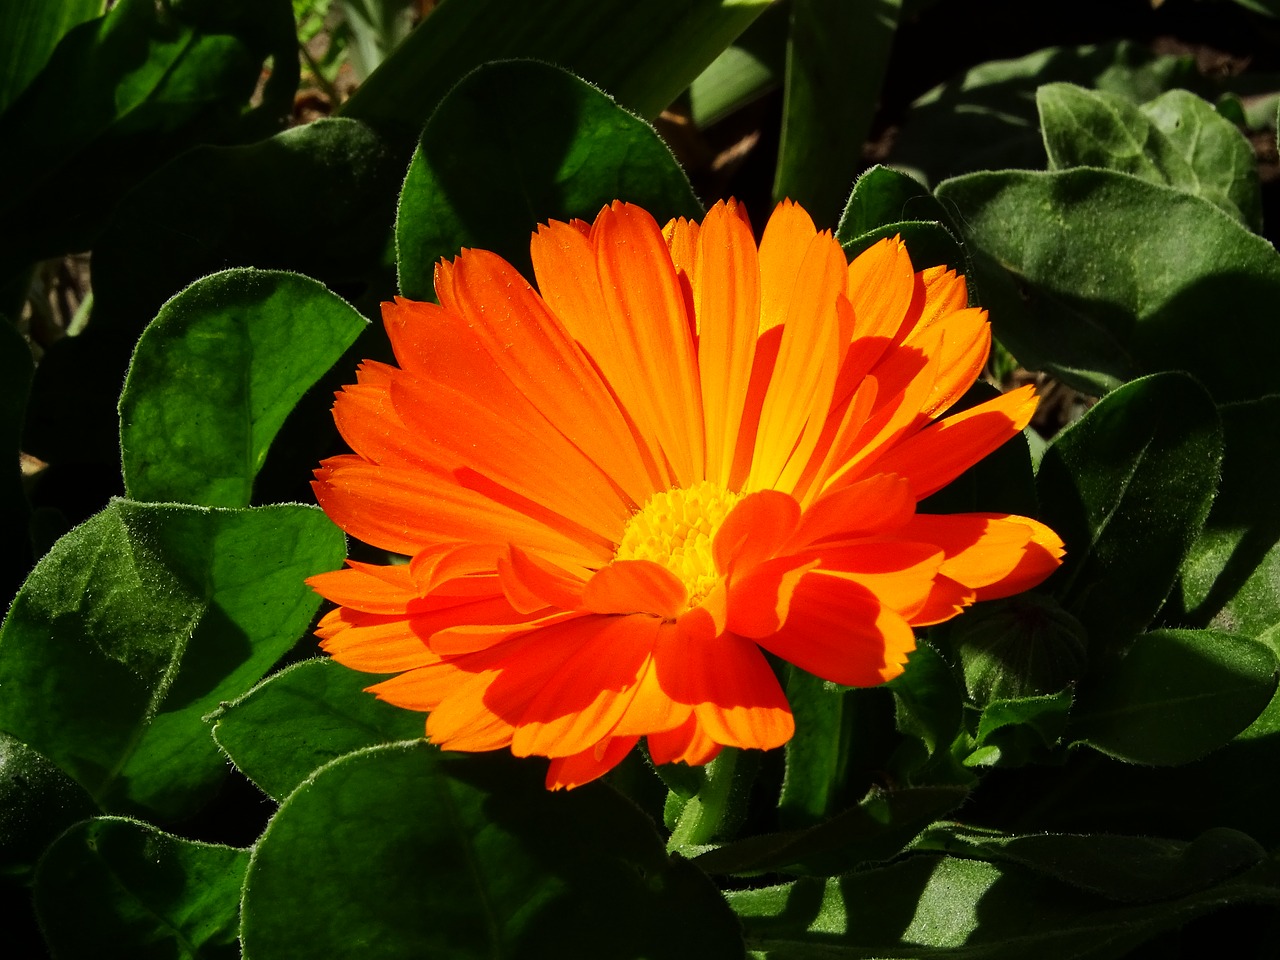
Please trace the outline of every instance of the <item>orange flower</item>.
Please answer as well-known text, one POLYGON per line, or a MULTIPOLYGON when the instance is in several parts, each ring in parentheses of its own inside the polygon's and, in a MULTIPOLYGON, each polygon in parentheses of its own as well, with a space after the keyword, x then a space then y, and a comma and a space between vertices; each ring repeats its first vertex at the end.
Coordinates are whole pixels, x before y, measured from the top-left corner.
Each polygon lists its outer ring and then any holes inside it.
POLYGON ((991 341, 984 310, 968 308, 964 279, 941 267, 915 272, 900 240, 882 241, 848 264, 838 243, 794 203, 777 207, 757 248, 743 209, 732 201, 715 205, 701 224, 676 220, 662 229, 644 209, 615 201, 590 224, 550 222, 531 238, 537 292, 504 259, 472 249, 436 269, 437 305, 397 299, 382 310, 399 367, 367 361, 333 407, 337 425, 355 453, 324 461, 313 483, 319 503, 339 526, 368 544, 412 558, 404 565, 357 564, 309 580, 319 593, 338 604, 317 629, 328 654, 356 670, 397 675, 368 689, 392 704, 429 713, 425 733, 444 749, 548 756, 548 787, 576 787, 612 769, 643 735, 654 762, 707 763, 725 746, 771 749, 794 733, 789 706, 763 650, 839 685, 875 685, 899 675, 914 645, 913 627, 947 620, 973 602, 1033 587, 1059 564, 1062 541, 1040 522, 1010 515, 919 515, 916 503, 1023 429, 1037 402, 1029 387, 936 421, 976 379, 991 341))

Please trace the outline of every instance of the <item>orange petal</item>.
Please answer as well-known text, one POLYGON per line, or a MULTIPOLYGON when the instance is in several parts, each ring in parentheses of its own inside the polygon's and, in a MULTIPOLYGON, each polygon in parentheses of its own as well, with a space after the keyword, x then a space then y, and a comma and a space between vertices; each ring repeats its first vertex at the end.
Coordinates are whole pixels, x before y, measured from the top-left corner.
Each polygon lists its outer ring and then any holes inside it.
POLYGON ((805 210, 789 200, 783 200, 774 210, 764 230, 759 250, 761 300, 759 333, 763 333, 773 327, 783 324, 787 318, 801 265, 810 244, 817 234, 815 225, 805 210))
POLYGON ((805 510, 797 525, 793 526, 787 541, 788 552, 827 540, 873 536, 897 529, 909 520, 915 513, 916 500, 912 497, 909 485, 903 478, 893 474, 877 474, 866 479, 829 493, 819 498, 805 510))
POLYGON ((914 269, 905 245, 899 237, 878 241, 849 263, 846 272, 846 293, 856 316, 855 336, 902 338, 898 335, 911 305, 916 285, 914 269))
POLYGON ((540 684, 533 699, 520 717, 512 744, 512 752, 521 756, 534 754, 555 757, 577 754, 609 736, 631 704, 644 673, 648 670, 659 621, 651 616, 583 618, 572 629, 589 632, 591 637, 548 678, 540 684))
POLYGON ((775 632, 785 621, 789 615, 795 589, 806 573, 819 565, 819 559, 796 556, 787 556, 773 559, 757 565, 741 576, 733 578, 729 583, 727 602, 727 627, 736 634, 754 638, 775 632))
POLYGON ((693 277, 693 292, 700 336, 698 358, 706 440, 705 478, 722 485, 729 482, 737 446, 739 430, 750 381, 760 320, 760 271, 756 247, 749 226, 737 213, 735 205, 717 204, 709 211, 699 234, 697 269, 693 277))
POLYGON ((784 694, 766 660, 754 643, 730 633, 715 636, 708 633, 692 634, 683 630, 660 632, 654 657, 659 684, 673 700, 692 706, 699 725, 712 740, 723 745, 747 748, 771 749, 787 741, 794 731, 794 723, 784 694))
POLYGON ((676 575, 660 564, 647 560, 620 560, 603 567, 587 582, 582 595, 583 606, 597 614, 622 614, 647 613, 666 618, 675 618, 688 605, 689 591, 676 575))
POLYGON ((1063 553, 1062 541, 1051 529, 1036 521, 1020 516, 975 513, 947 515, 919 515, 904 529, 903 535, 938 544, 947 554, 940 573, 975 591, 977 599, 992 599, 1021 591, 1037 584, 1055 570, 1063 553))
POLYGON ((958 311, 912 335, 905 343, 910 346, 918 346, 927 352, 937 351, 940 357, 937 379, 921 413, 931 418, 949 409, 979 377, 990 352, 991 334, 985 309, 966 309, 958 311))
POLYGON ((694 716, 690 716, 682 725, 671 730, 650 734, 647 738, 650 757, 655 764, 682 762, 691 766, 707 764, 720 752, 722 747, 703 732, 694 716))
POLYGON ((437 658, 430 652, 421 636, 405 618, 352 619, 350 612, 340 607, 325 617, 316 633, 322 636, 320 647, 339 663, 368 673, 392 673, 413 669, 434 662, 437 658))
POLYGON ((392 566, 388 569, 393 572, 394 580, 372 574, 365 566, 349 562, 349 568, 314 575, 305 581, 311 588, 328 600, 356 610, 377 614, 405 614, 415 603, 422 603, 422 594, 405 565, 392 566))
POLYGON ((914 435, 903 440, 874 461, 876 470, 902 474, 911 485, 913 497, 919 500, 938 490, 1020 432, 1029 421, 1038 401, 1032 386, 1026 386, 932 424, 914 435))
POLYGON ((800 517, 800 507, 790 495, 773 490, 762 490, 747 495, 738 502, 724 519, 713 540, 713 555, 717 569, 725 575, 734 571, 744 572, 773 556, 792 534, 800 517))
POLYGON ((915 647, 914 633, 904 619, 885 606, 864 586, 843 578, 815 572, 804 577, 797 589, 790 615, 779 631, 758 639, 758 643, 789 662, 819 677, 848 686, 877 685, 901 673, 908 655, 915 647))
POLYGON ((546 789, 571 789, 592 781, 607 773, 622 761, 639 740, 638 736, 610 738, 574 756, 552 759, 546 778, 546 789))
POLYGON ((498 560, 497 569, 504 593, 515 608, 529 612, 549 607, 565 610, 575 610, 580 608, 584 583, 581 578, 534 555, 529 554, 515 546, 509 546, 507 556, 498 560))

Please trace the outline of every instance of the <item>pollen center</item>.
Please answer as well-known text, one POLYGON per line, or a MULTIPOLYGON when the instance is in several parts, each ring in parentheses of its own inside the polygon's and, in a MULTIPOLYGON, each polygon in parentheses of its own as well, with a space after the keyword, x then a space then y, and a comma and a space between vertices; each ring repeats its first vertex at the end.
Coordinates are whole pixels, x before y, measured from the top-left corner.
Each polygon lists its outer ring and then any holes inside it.
POLYGON ((614 560, 648 560, 661 564, 682 580, 690 594, 689 607, 696 606, 711 590, 719 579, 712 553, 713 538, 727 515, 741 498, 740 494, 732 493, 709 481, 703 481, 686 488, 656 493, 627 521, 614 560))

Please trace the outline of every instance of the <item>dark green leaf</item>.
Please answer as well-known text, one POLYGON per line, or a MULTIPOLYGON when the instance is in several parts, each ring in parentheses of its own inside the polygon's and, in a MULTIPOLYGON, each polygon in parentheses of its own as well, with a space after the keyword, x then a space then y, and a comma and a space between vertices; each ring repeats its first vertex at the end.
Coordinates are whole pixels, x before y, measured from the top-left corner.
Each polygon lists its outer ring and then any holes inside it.
POLYGON ((928 824, 956 809, 970 795, 966 787, 945 786, 888 790, 874 789, 861 803, 808 830, 753 836, 724 845, 695 858, 695 864, 709 873, 752 874, 775 872, 803 875, 833 875, 846 873, 868 862, 886 860, 898 853, 928 824))
POLYGON ((1152 765, 1174 765, 1191 762, 1228 742, 1252 723, 1266 707, 1277 689, 1277 662, 1267 646, 1235 635, 1206 630, 1162 630, 1140 635, 1127 652, 1084 690, 1073 714, 1069 737, 1121 760, 1152 765))
POLYGON ((960 273, 966 273, 967 261, 962 247, 948 228, 935 221, 903 221, 879 227, 842 244, 847 256, 852 259, 878 241, 896 236, 901 238, 906 247, 916 269, 937 265, 944 265, 960 273))
POLYGON ((392 706, 364 690, 379 679, 324 659, 298 663, 272 676, 238 700, 219 709, 214 718, 213 737, 241 771, 273 799, 281 801, 316 769, 340 756, 377 744, 423 738, 424 715, 392 706))
POLYGON ((285 801, 257 845, 246 880, 242 934, 245 956, 258 960, 358 955, 374 960, 439 956, 629 958, 639 956, 674 958, 742 957, 742 943, 722 899, 701 873, 682 860, 669 861, 648 817, 620 796, 599 785, 559 794, 544 790, 539 770, 505 756, 461 757, 421 744, 378 747, 343 757, 318 772, 285 801))
POLYGON ((991 700, 981 709, 973 739, 975 749, 964 761, 967 766, 1019 766, 1043 759, 1061 740, 1074 699, 1072 688, 1065 688, 1058 693, 991 700))
POLYGON ((71 28, 102 14, 105 0, 68 0, 58 3, 50 3, 45 0, 9 0, 0 6, 0 114, 6 109, 43 67, 59 41, 71 28))
POLYGON ((290 4, 284 0, 162 4, 149 0, 121 0, 103 17, 76 27, 64 36, 43 70, 0 120, 0 167, 5 170, 5 190, 0 193, 0 262, 13 259, 30 261, 88 247, 121 194, 171 157, 197 143, 230 140, 274 127, 286 110, 299 74, 290 4), (250 112, 248 104, 268 57, 274 62, 262 105, 250 112))
POLYGON ((59 838, 40 863, 36 886, 36 905, 43 929, 55 956, 62 958, 102 958, 106 960, 237 960, 240 955, 237 943, 240 890, 249 859, 249 850, 189 841, 160 831, 148 824, 123 818, 103 817, 80 823, 59 838))
POLYGON ((769 960, 890 960, 960 958, 964 960, 1117 960, 1151 937, 1232 903, 1280 906, 1280 876, 1270 862, 1177 899, 1139 905, 1120 904, 1013 863, 996 864, 983 861, 921 854, 894 864, 824 881, 802 879, 790 884, 754 890, 728 891, 725 896, 743 921, 748 947, 769 960))
POLYGON ((954 621, 948 633, 948 643, 957 653, 970 697, 980 705, 993 700, 1052 694, 1079 680, 1084 674, 1087 661, 1087 636, 1081 624, 1050 597, 1041 594, 1028 593, 980 605, 954 621))
POLYGON ((226 271, 196 282, 167 303, 139 340, 120 401, 122 460, 127 493, 135 500, 184 502, 210 506, 242 507, 249 505, 254 480, 280 427, 301 396, 349 347, 368 323, 351 306, 315 281, 296 274, 243 269, 226 271))
POLYGON ((89 795, 47 759, 27 745, 0 732, 0 875, 25 881, 45 849, 59 834, 73 823, 99 812, 89 795))
POLYGON ((1058 173, 1006 172, 972 174, 938 186, 937 197, 956 210, 998 338, 1027 367, 1047 370, 1081 390, 1098 395, 1146 372, 1183 369, 1195 375, 1219 402, 1254 398, 1280 390, 1280 338, 1274 337, 1271 304, 1280 300, 1280 256, 1270 244, 1202 198, 1111 171, 1075 169, 1058 173))
POLYGON ((962 731, 964 692, 951 667, 933 647, 925 642, 919 642, 903 674, 887 685, 894 697, 897 729, 906 738, 889 767, 902 782, 918 785, 937 783, 971 784, 975 777, 951 757, 951 747, 962 731))
POLYGON ((789 10, 786 4, 773 4, 728 47, 707 66, 692 82, 689 89, 690 116, 698 127, 704 129, 784 82, 789 10))
POLYGON ((947 216, 944 208, 932 195, 928 189, 910 176, 885 166, 875 165, 859 176, 855 183, 836 230, 836 238, 844 245, 867 233, 883 227, 908 221, 931 221, 946 222, 947 216))
POLYGON ((521 0, 453 0, 440 6, 358 90, 342 111, 346 116, 417 132, 449 89, 463 76, 484 62, 526 57, 560 65, 608 91, 624 105, 646 117, 655 117, 770 4, 767 0, 741 0, 729 4, 716 0, 656 0, 640 5, 621 0, 566 0, 551 6, 530 4, 521 0))
POLYGON ((955 825, 941 825, 924 835, 914 849, 942 852, 999 863, 1012 863, 1120 903, 1141 903, 1186 896, 1220 883, 1265 861, 1267 852, 1252 838, 1233 830, 1216 829, 1205 832, 1190 842, 1157 838, 1103 835, 1040 834, 1012 836, 955 825))
POLYGON ((592 220, 603 206, 618 198, 640 204, 662 222, 677 216, 700 218, 702 211, 673 155, 648 124, 626 112, 599 90, 559 69, 532 61, 513 61, 483 66, 462 80, 441 103, 425 127, 402 190, 396 227, 400 291, 411 299, 433 299, 432 270, 437 259, 455 256, 464 245, 496 251, 530 276, 529 239, 537 224, 551 218, 592 220))
POLYGON ((1217 411, 1201 387, 1186 375, 1169 373, 1134 381, 1109 395, 1055 440, 1043 457, 1037 479, 1043 520, 1063 538, 1067 552, 1062 566, 1048 584, 1065 608, 1084 624, 1096 651, 1125 640, 1148 625, 1168 594, 1184 556, 1199 533, 1217 489, 1223 441, 1217 411))
POLYGON ((782 134, 774 188, 775 199, 788 197, 804 205, 821 228, 834 225, 861 161, 862 149, 878 106, 880 89, 899 20, 901 0, 870 0, 854 4, 839 0, 792 0, 782 134))
POLYGON ((1237 129, 1208 103, 1185 90, 1171 90, 1140 107, 1123 96, 1091 91, 1064 82, 1039 87, 1036 96, 1051 169, 1060 170, 1078 166, 1093 166, 1131 174, 1142 179, 1205 198, 1255 231, 1261 227, 1261 200, 1253 149, 1237 129))
POLYGON ((1145 45, 1124 41, 1096 46, 1049 48, 1018 59, 989 62, 975 67, 920 97, 907 113, 890 161, 928 184, 974 170, 1044 167, 1045 154, 1036 116, 1035 90, 1043 84, 1062 80, 1122 95, 1141 103, 1173 86, 1195 89, 1203 84, 1192 57, 1153 57, 1145 45))
POLYGON ((161 816, 179 816, 204 801, 227 769, 202 718, 219 704, 246 691, 297 641, 320 601, 303 583, 303 577, 338 566, 346 550, 341 533, 315 508, 285 506, 236 511, 117 502, 61 539, 39 564, 16 599, 0 631, 0 727, 40 751, 87 788, 106 809, 147 809, 161 816))
POLYGON ((1178 609, 1167 612, 1167 622, 1205 626, 1257 636, 1280 623, 1280 499, 1276 495, 1275 479, 1280 473, 1280 447, 1276 442, 1276 426, 1280 419, 1280 396, 1219 408, 1226 437, 1221 485, 1203 531, 1188 554, 1181 571, 1180 595, 1175 596, 1178 609))

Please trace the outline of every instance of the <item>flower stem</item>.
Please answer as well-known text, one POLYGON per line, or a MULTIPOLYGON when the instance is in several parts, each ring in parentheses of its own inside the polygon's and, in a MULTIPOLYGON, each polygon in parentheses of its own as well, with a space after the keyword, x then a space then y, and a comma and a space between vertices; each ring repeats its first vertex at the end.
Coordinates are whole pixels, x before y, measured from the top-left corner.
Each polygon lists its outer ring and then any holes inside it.
POLYGON ((697 849, 709 843, 722 828, 729 816, 734 795, 735 774, 740 754, 735 748, 725 748, 719 756, 705 767, 705 779, 698 792, 687 801, 677 820, 668 844, 668 852, 678 852, 691 856, 701 851, 697 849))

